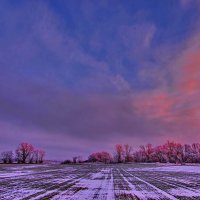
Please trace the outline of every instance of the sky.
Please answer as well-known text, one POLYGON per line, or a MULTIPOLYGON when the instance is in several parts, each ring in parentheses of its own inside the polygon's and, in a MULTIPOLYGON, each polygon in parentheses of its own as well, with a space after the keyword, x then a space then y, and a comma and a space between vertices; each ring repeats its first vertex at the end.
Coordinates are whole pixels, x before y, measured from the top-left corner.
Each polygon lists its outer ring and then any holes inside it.
POLYGON ((90 153, 103 150, 112 152, 116 143, 127 143, 136 148, 143 144, 151 143, 155 145, 163 143, 167 140, 173 140, 183 143, 200 142, 200 1, 196 0, 100 0, 47 0, 17 0, 0 0, 0 151, 15 150, 19 143, 24 142, 32 143, 36 147, 46 149, 46 158, 63 160, 78 155, 85 157, 90 153))

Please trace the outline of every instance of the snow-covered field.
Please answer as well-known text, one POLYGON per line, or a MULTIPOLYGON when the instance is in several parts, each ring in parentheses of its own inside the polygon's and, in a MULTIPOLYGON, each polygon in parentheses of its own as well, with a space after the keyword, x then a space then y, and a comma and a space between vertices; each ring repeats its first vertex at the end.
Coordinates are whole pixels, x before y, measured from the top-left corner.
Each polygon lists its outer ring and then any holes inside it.
POLYGON ((40 199, 45 200, 49 199, 58 200, 62 199, 71 200, 98 199, 102 200, 106 199, 109 200, 116 199, 120 200, 127 199, 143 199, 147 199, 152 200, 157 199, 161 199, 165 200, 170 199, 200 199, 200 166, 161 166, 153 164, 118 164, 114 165, 92 164, 85 164, 81 165, 0 165, 0 200, 13 200, 21 199, 26 200, 31 199, 38 200, 40 199))

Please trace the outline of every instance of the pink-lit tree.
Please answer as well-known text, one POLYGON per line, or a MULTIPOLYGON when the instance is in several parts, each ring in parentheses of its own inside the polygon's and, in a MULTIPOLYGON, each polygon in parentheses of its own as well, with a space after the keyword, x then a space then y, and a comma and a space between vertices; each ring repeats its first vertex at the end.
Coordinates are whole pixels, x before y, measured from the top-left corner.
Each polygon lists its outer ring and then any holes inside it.
POLYGON ((133 161, 132 148, 129 144, 125 144, 124 146, 124 150, 125 154, 124 152, 125 156, 125 162, 129 162, 133 161))
POLYGON ((119 163, 123 162, 124 158, 124 150, 123 145, 119 144, 118 143, 115 147, 116 157, 116 161, 119 163))
POLYGON ((45 151, 41 149, 39 149, 38 152, 38 161, 39 163, 43 163, 45 154, 45 151))
POLYGON ((20 163, 26 163, 30 157, 34 150, 34 146, 33 148, 32 144, 26 143, 21 143, 18 147, 16 151, 16 158, 19 164, 20 163))
POLYGON ((100 152, 92 153, 93 154, 89 155, 88 160, 91 162, 97 162, 110 163, 112 161, 112 157, 108 152, 102 151, 104 152, 100 152))

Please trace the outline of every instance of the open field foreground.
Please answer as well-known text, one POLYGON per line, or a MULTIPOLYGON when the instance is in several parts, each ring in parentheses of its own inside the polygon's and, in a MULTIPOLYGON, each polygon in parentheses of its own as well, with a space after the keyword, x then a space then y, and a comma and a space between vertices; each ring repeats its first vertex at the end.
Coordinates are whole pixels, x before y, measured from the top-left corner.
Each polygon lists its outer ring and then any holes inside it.
POLYGON ((0 200, 22 199, 25 200, 32 199, 36 200, 43 199, 50 199, 57 200, 61 199, 74 200, 78 199, 82 200, 87 199, 115 199, 119 200, 126 199, 173 199, 200 199, 200 166, 160 166, 153 164, 118 164, 114 165, 92 164, 85 164, 81 165, 0 165, 0 200))

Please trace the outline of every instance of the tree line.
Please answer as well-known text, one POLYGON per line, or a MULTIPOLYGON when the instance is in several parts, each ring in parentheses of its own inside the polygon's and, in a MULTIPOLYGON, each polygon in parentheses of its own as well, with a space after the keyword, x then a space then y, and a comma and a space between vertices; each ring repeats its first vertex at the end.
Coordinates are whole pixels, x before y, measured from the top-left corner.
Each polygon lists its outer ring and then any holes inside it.
POLYGON ((1 153, 1 159, 3 162, 4 163, 11 163, 15 162, 24 164, 27 163, 34 163, 38 164, 39 163, 43 163, 45 154, 45 152, 44 150, 35 148, 32 144, 26 143, 20 143, 15 151, 16 152, 10 151, 5 151, 1 153))
MULTIPOLYGON (((140 149, 134 151, 132 147, 128 144, 122 145, 124 144, 116 144, 114 149, 114 153, 112 154, 108 152, 104 151, 100 152, 96 152, 89 155, 87 160, 83 161, 82 156, 74 156, 72 160, 65 160, 62 164, 76 163, 89 162, 116 163, 139 162, 144 162, 149 163, 153 162, 168 163, 200 163, 200 143, 186 144, 182 144, 172 141, 168 141, 162 145, 154 146, 152 144, 142 145, 138 148, 140 149)), ((5 151, 1 153, 1 160, 5 163, 11 163, 15 162, 20 163, 43 163, 45 154, 45 150, 35 148, 32 144, 26 143, 20 143, 15 151, 16 152, 10 151, 5 151)))
POLYGON ((142 162, 149 163, 153 162, 168 163, 200 163, 200 143, 187 144, 183 144, 177 143, 173 141, 167 141, 165 144, 156 146, 155 147, 151 144, 143 145, 140 146, 138 150, 134 151, 131 145, 127 144, 124 145, 120 144, 115 145, 115 150, 112 156, 109 152, 102 151, 104 152, 102 152, 93 153, 88 157, 88 161, 92 162, 115 163, 138 162, 142 162))

